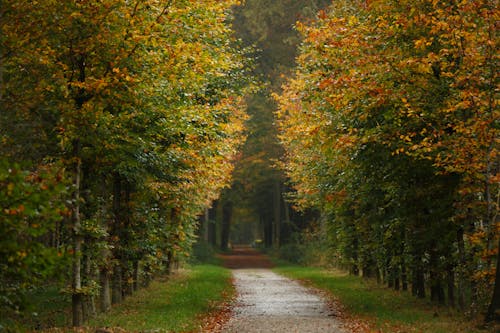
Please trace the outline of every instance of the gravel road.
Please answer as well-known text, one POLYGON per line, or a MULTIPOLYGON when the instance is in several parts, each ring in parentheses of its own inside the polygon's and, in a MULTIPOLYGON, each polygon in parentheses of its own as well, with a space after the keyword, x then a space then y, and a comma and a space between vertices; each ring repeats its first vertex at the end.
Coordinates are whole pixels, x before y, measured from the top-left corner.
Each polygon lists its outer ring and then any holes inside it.
MULTIPOLYGON (((266 268, 242 268, 234 269, 237 259, 233 255, 228 262, 232 262, 234 281, 238 295, 233 311, 233 315, 222 330, 223 333, 257 333, 261 332, 312 333, 327 332, 343 333, 347 332, 336 317, 334 312, 328 307, 327 302, 312 290, 304 287, 294 281, 279 275, 266 268)), ((269 266, 269 262, 265 262, 261 265, 253 258, 253 266, 269 266)), ((243 260, 242 267, 249 266, 248 261, 243 260)), ((248 252, 243 255, 248 256, 248 252)))

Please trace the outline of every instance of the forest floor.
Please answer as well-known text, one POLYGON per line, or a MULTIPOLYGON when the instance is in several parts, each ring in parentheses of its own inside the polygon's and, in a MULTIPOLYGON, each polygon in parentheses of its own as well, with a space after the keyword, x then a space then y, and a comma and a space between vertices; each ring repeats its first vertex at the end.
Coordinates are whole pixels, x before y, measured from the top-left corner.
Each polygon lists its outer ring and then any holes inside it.
POLYGON ((304 287, 297 282, 274 273, 271 269, 274 265, 268 257, 249 247, 241 247, 233 248, 232 253, 219 256, 223 261, 225 267, 232 269, 237 295, 227 322, 220 330, 224 333, 291 332, 311 333, 316 332, 331 332, 341 333, 348 332, 343 326, 339 309, 320 292, 316 289, 304 287))

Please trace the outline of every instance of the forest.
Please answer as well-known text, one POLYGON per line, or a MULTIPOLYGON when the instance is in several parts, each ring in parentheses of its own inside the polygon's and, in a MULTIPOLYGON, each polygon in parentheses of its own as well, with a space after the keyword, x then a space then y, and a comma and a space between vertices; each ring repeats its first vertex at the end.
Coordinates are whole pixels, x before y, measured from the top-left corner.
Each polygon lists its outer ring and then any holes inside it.
POLYGON ((82 326, 100 312, 106 312, 154 280, 206 251, 228 251, 232 244, 249 243, 277 257, 299 264, 339 268, 420 299, 429 298, 432 305, 453 308, 469 317, 491 322, 500 319, 500 155, 498 37, 500 17, 497 0, 312 0, 134 0, 42 0, 36 1, 0 0, 0 282, 0 330, 30 316, 30 295, 49 281, 71 300, 72 326, 82 326))

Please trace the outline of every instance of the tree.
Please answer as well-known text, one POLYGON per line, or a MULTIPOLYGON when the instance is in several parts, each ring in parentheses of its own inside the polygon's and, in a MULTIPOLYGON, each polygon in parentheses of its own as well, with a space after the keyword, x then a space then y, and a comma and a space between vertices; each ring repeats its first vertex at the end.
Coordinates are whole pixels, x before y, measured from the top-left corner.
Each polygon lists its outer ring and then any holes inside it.
MULTIPOLYGON (((196 216, 214 201, 230 181, 234 155, 244 138, 243 123, 246 117, 242 97, 251 81, 248 74, 250 62, 245 59, 247 51, 232 37, 229 23, 232 1, 207 1, 193 2, 153 1, 53 2, 28 3, 10 0, 2 9, 2 112, 0 122, 2 130, 2 150, 7 156, 30 160, 34 170, 50 162, 59 162, 71 184, 63 199, 73 218, 64 220, 71 240, 73 270, 71 292, 73 299, 73 325, 80 326, 93 311, 93 299, 99 290, 96 279, 99 274, 103 293, 108 293, 111 278, 114 300, 119 301, 137 287, 139 261, 144 261, 149 276, 188 252, 195 236, 196 216), (20 126, 30 131, 18 130, 11 119, 18 119, 20 126), (20 96, 19 91, 30 92, 20 96), (46 15, 55 11, 58 15, 46 15)), ((109 308, 109 295, 102 295, 104 310, 109 308)))
MULTIPOLYGON (((425 290, 424 277, 428 272, 431 298, 444 303, 444 279, 448 284, 448 295, 454 294, 456 272, 460 272, 458 286, 463 288, 463 281, 468 280, 476 298, 481 296, 476 286, 480 284, 484 290, 493 290, 485 278, 493 273, 491 255, 496 253, 491 244, 498 235, 490 216, 498 209, 491 194, 491 188, 498 186, 494 176, 497 172, 495 123, 498 116, 491 93, 496 85, 496 60, 492 55, 494 35, 490 21, 499 14, 489 1, 470 4, 426 2, 384 3, 379 1, 367 3, 337 3, 319 14, 316 23, 298 26, 305 38, 298 59, 296 75, 285 84, 283 94, 277 97, 280 107, 277 114, 281 141, 287 151, 285 168, 297 191, 295 202, 302 207, 318 207, 333 218, 334 231, 341 234, 346 246, 337 249, 355 265, 374 259, 360 257, 358 253, 379 252, 390 258, 381 268, 388 274, 391 286, 398 288, 402 277, 412 273, 414 292, 422 297, 425 290), (377 231, 365 250, 359 248, 357 240, 377 231), (470 254, 465 254, 464 231, 468 238, 470 254), (372 202, 377 203, 378 209, 371 209, 372 202)), ((451 295, 448 303, 455 304, 451 295)))

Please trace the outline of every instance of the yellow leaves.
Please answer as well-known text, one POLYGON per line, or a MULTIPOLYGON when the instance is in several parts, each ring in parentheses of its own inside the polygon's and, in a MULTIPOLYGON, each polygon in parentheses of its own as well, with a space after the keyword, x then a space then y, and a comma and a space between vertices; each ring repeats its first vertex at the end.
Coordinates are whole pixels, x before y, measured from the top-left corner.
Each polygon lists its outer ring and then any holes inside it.
POLYGON ((359 19, 355 16, 350 16, 348 21, 348 25, 351 26, 357 25, 359 23, 359 19))
POLYGON ((8 195, 11 195, 15 187, 15 184, 11 182, 11 184, 10 182, 7 186, 7 191, 8 195))
POLYGON ((432 45, 433 41, 433 38, 421 37, 423 38, 418 39, 414 41, 414 45, 416 49, 423 49, 432 45))

